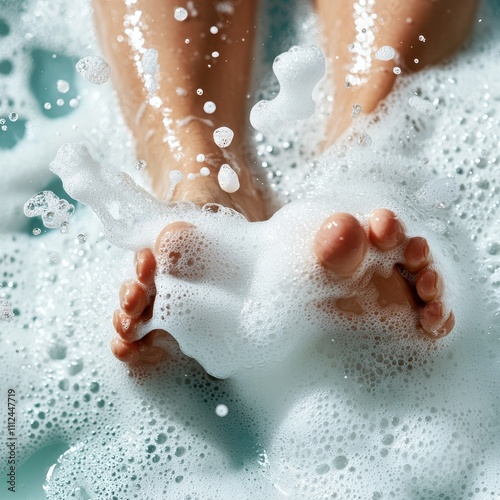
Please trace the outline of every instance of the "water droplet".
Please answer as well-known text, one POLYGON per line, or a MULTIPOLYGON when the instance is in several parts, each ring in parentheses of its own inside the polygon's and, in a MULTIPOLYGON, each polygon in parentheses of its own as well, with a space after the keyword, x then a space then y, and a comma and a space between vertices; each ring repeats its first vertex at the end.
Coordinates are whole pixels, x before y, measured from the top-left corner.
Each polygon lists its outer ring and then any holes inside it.
POLYGON ((69 83, 67 81, 63 80, 57 80, 57 90, 61 93, 66 93, 69 91, 70 87, 69 83))
POLYGON ((229 411, 227 406, 223 404, 218 404, 215 410, 216 415, 220 417, 224 417, 227 416, 228 412, 229 411))
POLYGON ((34 228, 32 232, 33 234, 33 235, 37 236, 41 234, 41 229, 37 227, 38 228, 34 228))
POLYGON ((86 237, 84 234, 80 234, 79 233, 78 238, 79 243, 85 243, 87 238, 86 237))
POLYGON ((389 46, 386 45, 378 49, 376 53, 375 54, 375 58, 382 61, 387 61, 391 60, 395 57, 396 53, 395 49, 393 47, 389 46))
POLYGON ((216 26, 211 26, 210 31, 211 34, 217 34, 219 30, 218 29, 216 26))
POLYGON ((14 112, 12 112, 9 114, 9 118, 11 122, 13 122, 17 121, 18 117, 18 114, 14 112))
POLYGON ((208 114, 213 114, 215 111, 216 110, 216 106, 214 102, 212 101, 206 101, 203 106, 203 110, 208 114))
POLYGON ((401 74, 401 68, 397 67, 394 67, 393 69, 393 73, 397 75, 401 74))
POLYGON ((362 109, 361 105, 357 104, 354 104, 352 107, 352 109, 351 116, 354 117, 360 114, 362 110, 362 109))
POLYGON ((177 7, 174 11, 174 18, 178 21, 182 21, 186 20, 188 16, 188 12, 185 8, 181 7, 177 7))
POLYGON ((425 37, 423 35, 419 35, 419 38, 418 36, 419 41, 424 42, 426 41, 425 37))
POLYGON ((197 95, 201 95, 199 96, 203 95, 203 89, 199 88, 198 88, 196 92, 197 92, 197 95))

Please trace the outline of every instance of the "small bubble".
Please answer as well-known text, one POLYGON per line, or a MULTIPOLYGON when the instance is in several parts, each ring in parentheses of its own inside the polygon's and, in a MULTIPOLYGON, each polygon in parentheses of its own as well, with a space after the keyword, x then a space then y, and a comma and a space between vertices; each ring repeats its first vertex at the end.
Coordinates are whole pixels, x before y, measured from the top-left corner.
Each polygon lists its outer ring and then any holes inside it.
POLYGON ((17 121, 18 117, 18 114, 14 112, 12 112, 9 114, 9 118, 11 122, 13 122, 17 121))
POLYGON ((6 120, 4 118, 0 118, 0 125, 2 125, 6 123, 6 120))
POLYGON ((200 174, 205 177, 210 175, 210 171, 208 167, 202 167, 200 170, 200 174))
POLYGON ((85 235, 83 234, 79 234, 77 238, 78 238, 79 243, 85 243, 87 239, 85 235))
POLYGON ((139 160, 141 159, 137 160, 136 160, 135 164, 135 168, 139 171, 144 169, 145 167, 146 169, 147 164, 145 160, 139 160))
POLYGON ((52 106, 51 105, 49 102, 45 102, 43 106, 45 108, 43 109, 50 110, 52 106))
POLYGON ((224 417, 227 416, 228 412, 228 408, 227 406, 223 404, 218 404, 215 410, 216 415, 220 417, 224 417))
POLYGON ((57 106, 61 106, 64 105, 64 100, 61 98, 57 99, 56 102, 57 106))
POLYGON ((358 142, 357 140, 358 145, 364 147, 368 147, 372 144, 372 140, 370 136, 368 134, 364 133, 362 133, 358 138, 358 142))
POLYGON ((176 94, 179 96, 183 97, 187 95, 187 90, 181 87, 177 87, 176 90, 176 94))
POLYGON ((49 255, 49 257, 50 261, 54 263, 58 263, 60 259, 60 257, 58 253, 56 252, 51 252, 49 255))
POLYGON ((72 98, 69 102, 70 107, 74 108, 78 106, 79 103, 78 99, 74 98, 72 98))
POLYGON ((203 95, 203 89, 199 88, 198 88, 196 92, 198 96, 199 94, 200 96, 203 95))
POLYGON ((211 26, 210 31, 211 34, 217 34, 219 30, 218 29, 216 26, 211 26))
POLYGON ((220 54, 219 53, 218 51, 213 51, 211 55, 212 55, 213 58, 218 58, 220 54))
POLYGON ((352 109, 351 116, 354 117, 360 114, 362 110, 362 109, 361 105, 357 104, 354 104, 352 107, 352 109))
POLYGON ((182 21, 186 20, 188 16, 188 12, 185 8, 181 7, 177 7, 174 11, 174 18, 178 21, 182 21))
POLYGON ((70 87, 69 83, 67 81, 63 80, 57 80, 57 90, 61 93, 66 93, 69 91, 70 87))
POLYGON ((37 227, 38 228, 34 228, 32 232, 35 236, 37 236, 41 234, 41 229, 37 227))
POLYGON ((61 225, 60 229, 60 233, 63 234, 67 234, 69 229, 69 223, 67 222, 63 222, 61 225))
POLYGON ((338 456, 333 459, 332 463, 335 468, 339 470, 342 469, 343 469, 347 466, 348 460, 345 456, 338 456))
POLYGON ((423 35, 419 35, 419 38, 418 36, 419 41, 424 42, 426 41, 425 37, 423 35))
POLYGON ((393 73, 397 75, 401 74, 401 68, 397 67, 394 67, 393 69, 393 73))
POLYGON ((201 163, 201 162, 205 161, 205 155, 200 153, 196 157, 196 161, 201 163))
POLYGON ((414 61, 415 64, 418 64, 419 63, 419 59, 417 58, 415 58, 414 61))
POLYGON ((214 102, 212 101, 208 101, 204 103, 203 110, 208 114, 212 114, 215 112, 216 108, 216 106, 214 102))
POLYGON ((1 128, 1 130, 5 132, 6 130, 7 132, 8 128, 6 125, 2 125, 1 128))

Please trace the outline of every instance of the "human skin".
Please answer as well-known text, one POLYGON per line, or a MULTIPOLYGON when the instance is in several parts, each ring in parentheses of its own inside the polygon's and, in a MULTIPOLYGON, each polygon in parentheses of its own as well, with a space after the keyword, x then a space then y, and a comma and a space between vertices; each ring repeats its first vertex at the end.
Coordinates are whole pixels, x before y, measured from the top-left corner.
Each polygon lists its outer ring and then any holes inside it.
MULTIPOLYGON (((232 14, 217 12, 212 2, 193 2, 197 14, 182 22, 175 20, 173 13, 178 3, 171 0, 94 0, 95 20, 104 54, 112 70, 112 76, 126 120, 136 139, 137 157, 145 160, 157 197, 164 198, 170 184, 168 172, 180 170, 185 177, 175 188, 172 201, 192 201, 199 205, 214 203, 236 209, 250 221, 266 220, 272 213, 265 186, 247 156, 246 137, 249 130, 247 103, 253 56, 257 2, 250 0, 234 2, 232 14), (158 89, 153 100, 147 89, 139 62, 142 48, 157 50, 159 55, 158 89), (238 173, 241 188, 230 195, 219 188, 216 174, 222 163, 230 163, 238 173), (231 127, 236 136, 230 147, 223 151, 213 142, 212 132, 219 126, 231 127), (195 157, 202 152, 205 156, 212 175, 188 180, 187 175, 200 169, 195 157), (217 105, 216 111, 210 115, 203 113, 203 103, 210 100, 217 105), (217 33, 210 32, 215 25, 217 33)), ((351 126, 353 105, 359 105, 363 113, 372 113, 390 92, 399 76, 393 72, 395 61, 379 61, 373 57, 375 47, 389 45, 397 51, 401 75, 442 61, 460 47, 471 29, 477 4, 476 0, 432 0, 410 1, 378 0, 372 5, 344 0, 316 0, 316 6, 323 30, 324 46, 332 75, 334 103, 327 125, 323 148, 341 140, 351 126)), ((386 303, 410 304, 418 316, 417 329, 433 339, 448 334, 454 326, 454 318, 441 301, 444 285, 440 274, 433 268, 429 247, 424 238, 408 238, 397 215, 387 209, 379 209, 370 216, 366 229, 351 214, 333 213, 318 230, 313 250, 326 272, 348 279, 358 269, 370 249, 385 252, 404 245, 403 267, 414 276, 415 283, 405 280, 397 270, 385 281, 376 276, 369 282, 386 303)), ((132 340, 136 325, 149 317, 155 296, 148 292, 154 284, 156 253, 169 232, 183 230, 182 222, 164 229, 158 238, 155 249, 145 249, 137 255, 137 279, 124 283, 120 291, 120 311, 115 311, 114 324, 118 336, 112 343, 113 352, 121 361, 154 363, 167 356, 163 349, 155 345, 155 338, 166 333, 157 330, 138 342, 132 340)), ((346 314, 364 314, 361 298, 347 297, 335 305, 346 314)))

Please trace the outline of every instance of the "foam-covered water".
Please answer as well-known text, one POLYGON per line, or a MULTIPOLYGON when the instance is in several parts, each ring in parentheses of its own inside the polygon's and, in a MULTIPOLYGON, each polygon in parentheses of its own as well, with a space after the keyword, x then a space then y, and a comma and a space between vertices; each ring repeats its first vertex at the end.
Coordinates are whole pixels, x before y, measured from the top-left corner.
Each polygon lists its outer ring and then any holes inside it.
MULTIPOLYGON (((472 45, 451 64, 404 79, 396 95, 384 107, 389 116, 371 124, 362 112, 354 117, 356 131, 348 145, 318 158, 311 153, 331 101, 326 86, 316 90, 317 112, 311 120, 267 137, 255 135, 258 158, 277 194, 291 203, 266 223, 250 224, 229 210, 216 214, 182 205, 172 210, 135 188, 122 169, 144 185, 148 169, 139 170, 106 83, 84 94, 86 82, 54 74, 54 89, 63 78, 80 101, 77 108, 57 120, 43 114, 33 91, 22 81, 23 69, 30 66, 21 54, 14 73, 6 76, 15 104, 2 108, 2 116, 14 111, 33 128, 10 149, 1 149, 2 199, 0 304, 11 322, 0 319, 0 376, 16 391, 20 499, 32 469, 51 466, 44 490, 48 498, 494 498, 499 495, 499 203, 497 172, 500 86, 493 76, 499 74, 498 12, 486 10, 476 28, 472 45), (446 280, 448 299, 458 324, 449 337, 434 343, 397 326, 342 327, 342 320, 317 308, 314 317, 302 315, 308 294, 335 294, 335 287, 315 286, 310 241, 325 214, 337 209, 356 212, 362 218, 374 207, 385 206, 399 212, 410 233, 427 237, 446 280), (133 253, 123 249, 153 244, 160 227, 172 219, 196 223, 192 240, 207 247, 207 275, 201 279, 194 273, 189 287, 181 279, 174 285, 191 295, 193 328, 184 341, 203 364, 214 362, 210 372, 222 375, 238 372, 227 380, 213 380, 195 361, 178 352, 155 370, 128 369, 113 358, 108 345, 112 337, 111 312, 118 305, 117 291, 122 280, 133 276, 133 253), (39 237, 18 228, 25 201, 47 189, 51 180, 48 164, 63 143, 86 140, 93 160, 84 151, 60 163, 61 168, 77 165, 81 184, 93 180, 96 213, 114 228, 103 235, 103 225, 88 208, 77 204, 67 235, 45 228, 39 237), (259 309, 241 308, 254 322, 271 320, 271 326, 260 325, 259 337, 269 341, 261 351, 247 351, 231 335, 221 353, 195 324, 231 323, 244 297, 261 298, 259 309), (412 95, 433 105, 433 113, 421 112, 412 95), (214 301, 200 301, 208 287, 214 287, 214 301), (269 344, 272 325, 278 332, 275 346, 269 344), (215 372, 233 361, 238 368, 215 372), (226 356, 229 345, 238 356, 226 356)), ((83 4, 54 3, 82 34, 64 24, 56 30, 60 39, 44 40, 44 12, 33 32, 39 46, 65 49, 75 61, 99 51, 88 35, 91 25, 83 4)), ((36 48, 25 38, 35 14, 45 2, 30 2, 18 26, 15 8, 4 10, 10 30, 3 45, 27 43, 26 53, 36 48)), ((316 41, 314 19, 301 13, 295 27, 299 37, 272 55, 285 51, 292 42, 308 46, 316 41)), ((275 82, 265 85, 258 98, 272 99, 275 82)), ((272 19, 279 19, 281 4, 275 1, 272 19)), ((0 463, 6 464, 6 449, 2 449, 0 463)), ((62 149, 70 157, 76 148, 62 149)), ((180 316, 171 321, 190 323, 180 316)))

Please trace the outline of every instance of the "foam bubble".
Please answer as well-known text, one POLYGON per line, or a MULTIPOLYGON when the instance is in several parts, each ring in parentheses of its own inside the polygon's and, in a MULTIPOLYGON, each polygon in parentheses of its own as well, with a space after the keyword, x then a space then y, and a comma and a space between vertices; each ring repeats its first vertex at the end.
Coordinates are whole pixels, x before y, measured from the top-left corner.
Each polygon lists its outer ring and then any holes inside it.
POLYGON ((110 68, 106 61, 100 56, 93 55, 85 57, 79 60, 76 65, 76 69, 79 74, 88 81, 95 84, 103 84, 109 79, 110 73, 110 68))
POLYGON ((32 217, 41 216, 44 226, 48 228, 58 228, 68 222, 75 209, 76 208, 65 199, 61 199, 51 191, 43 191, 30 198, 24 205, 24 214, 28 217, 32 217))
POLYGON ((174 16, 175 20, 180 21, 184 21, 186 20, 188 16, 188 12, 185 8, 181 7, 176 7, 174 10, 174 16))
POLYGON ((231 143, 234 137, 234 133, 231 128, 225 127, 220 127, 214 130, 213 135, 214 141, 218 147, 223 148, 228 147, 231 143))
POLYGON ((434 113, 435 109, 432 103, 427 100, 415 95, 410 97, 408 101, 409 105, 417 110, 422 113, 428 115, 434 113))
POLYGON ((325 62, 322 52, 318 47, 302 48, 294 46, 288 51, 277 56, 273 64, 273 70, 280 85, 280 93, 271 101, 263 100, 254 105, 250 114, 250 122, 255 129, 266 134, 279 132, 288 123, 309 118, 313 115, 316 107, 311 94, 319 81, 325 75, 325 62))
POLYGON ((393 47, 389 46, 383 46, 377 50, 375 54, 375 58, 382 61, 387 61, 391 60, 395 57, 396 53, 395 49, 393 47))
POLYGON ((212 114, 215 112, 216 108, 216 106, 214 102, 212 101, 206 101, 203 106, 203 110, 208 114, 212 114))
POLYGON ((218 174, 218 181, 220 186, 222 190, 229 193, 233 193, 237 191, 240 187, 240 185, 237 173, 227 164, 223 164, 220 168, 218 174))

